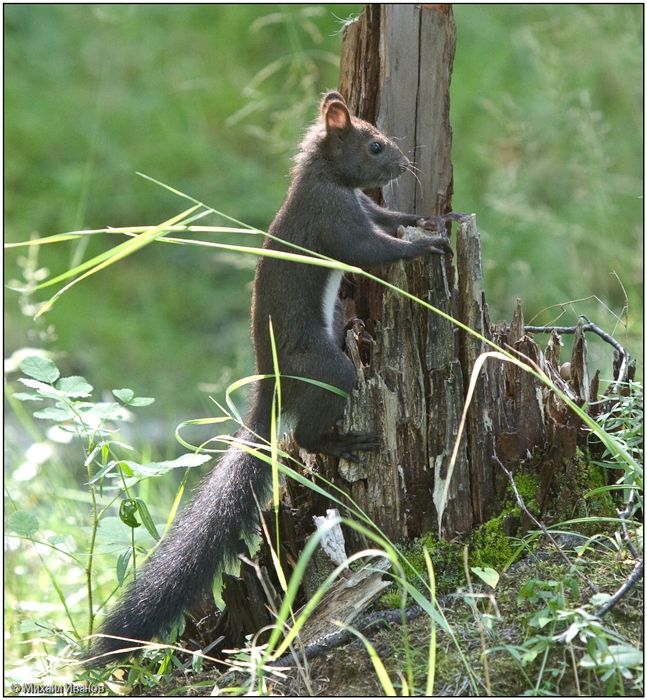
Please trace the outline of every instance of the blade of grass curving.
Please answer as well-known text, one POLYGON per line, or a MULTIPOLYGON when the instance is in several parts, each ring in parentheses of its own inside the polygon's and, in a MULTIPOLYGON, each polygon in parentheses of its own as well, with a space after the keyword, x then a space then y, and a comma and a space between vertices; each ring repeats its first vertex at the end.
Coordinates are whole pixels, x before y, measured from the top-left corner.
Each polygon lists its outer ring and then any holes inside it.
MULTIPOLYGON (((590 516, 562 521, 558 523, 559 527, 570 525, 596 523, 609 523, 617 526, 617 525, 623 521, 621 518, 604 516, 590 516)), ((639 527, 643 525, 642 520, 632 519, 625 519, 624 522, 629 525, 637 526, 639 527)), ((551 532, 553 531, 551 527, 551 532)))
MULTIPOLYGON (((629 490, 633 487, 624 483, 619 483, 615 484, 611 484, 595 488, 583 494, 583 498, 589 498, 595 495, 612 491, 625 491, 629 490)), ((616 468, 615 466, 610 464, 606 465, 601 465, 596 463, 604 468, 616 468)), ((641 490, 643 484, 637 483, 634 488, 641 490)))
POLYGON ((175 429, 175 439, 184 447, 192 451, 200 450, 210 453, 220 453, 225 450, 204 450, 204 445, 211 441, 211 439, 205 442, 200 446, 195 446, 188 443, 179 435, 179 432, 183 427, 191 425, 204 425, 222 423, 233 419, 229 416, 224 416, 220 417, 216 417, 200 419, 193 419, 181 422, 175 429))
MULTIPOLYGON (((434 618, 430 616, 430 623, 431 627, 430 634, 430 641, 428 659, 427 680, 425 696, 430 697, 434 695, 435 672, 436 658, 436 623, 434 618)), ((432 561, 428 549, 424 545, 423 550, 429 580, 430 600, 432 606, 436 607, 436 592, 435 574, 432 561)))
MULTIPOLYGON (((384 694, 387 696, 395 697, 397 694, 383 663, 373 646, 366 637, 352 626, 339 621, 334 621, 334 623, 343 629, 348 631, 361 640, 364 644, 377 675, 384 694)), ((403 695, 409 695, 403 691, 403 695)))
MULTIPOLYGON (((536 377, 558 395, 574 412, 578 414, 591 429, 610 450, 634 468, 638 468, 637 464, 626 449, 600 428, 599 424, 578 407, 573 401, 557 388, 543 372, 535 370, 526 364, 520 363, 518 359, 511 354, 480 334, 441 310, 390 283, 356 267, 337 262, 325 257, 317 258, 267 249, 261 249, 185 239, 177 239, 184 244, 200 245, 225 249, 315 265, 359 274, 380 284, 441 316, 466 332, 478 338, 488 345, 494 348, 500 359, 513 362, 536 377)), ((197 201, 166 186, 165 187, 193 201, 197 201)), ((446 480, 446 489, 449 484, 449 479, 446 480)), ((308 251, 312 255, 319 255, 308 251)), ((456 446, 460 444, 458 439, 456 446)))
POLYGON ((241 379, 233 383, 227 388, 225 396, 226 402, 231 412, 231 416, 242 426, 244 423, 243 419, 240 413, 234 403, 231 394, 239 388, 248 384, 274 376, 267 373, 263 375, 252 375, 241 379))
MULTIPOLYGON (((281 376, 277 374, 266 374, 262 375, 253 375, 240 379, 233 383, 227 388, 225 397, 227 405, 231 411, 231 415, 241 426, 245 423, 233 400, 230 395, 239 388, 248 384, 265 379, 274 378, 278 380, 281 376)), ((287 378, 305 382, 315 385, 321 388, 329 390, 347 399, 348 394, 344 391, 332 385, 309 378, 287 375, 282 377, 283 379, 287 378)), ((276 349, 273 344, 273 350, 275 363, 275 370, 278 371, 278 358, 276 355, 276 349)), ((272 423, 274 426, 279 415, 279 413, 272 418, 272 423)))
POLYGON ((195 207, 151 230, 134 239, 126 241, 112 249, 80 265, 53 279, 39 285, 34 289, 40 289, 77 274, 83 270, 88 270, 84 274, 70 282, 60 290, 43 305, 35 316, 37 318, 50 308, 60 296, 77 283, 104 268, 133 253, 163 235, 166 230, 165 226, 180 220, 197 208, 195 207))
POLYGON ((237 224, 243 227, 250 232, 259 233, 265 233, 258 229, 238 220, 203 203, 187 194, 176 189, 141 172, 136 172, 137 175, 175 194, 209 210, 209 213, 213 213, 237 224))
POLYGON ((330 384, 306 377, 302 377, 291 375, 283 375, 283 379, 287 378, 305 382, 319 387, 332 392, 344 398, 348 398, 349 394, 343 390, 330 384))
POLYGON ((269 321, 269 331, 275 380, 272 404, 270 435, 270 452, 272 476, 273 501, 275 520, 275 532, 276 552, 270 541, 270 548, 276 572, 283 591, 287 591, 288 585, 280 561, 280 529, 279 510, 280 504, 278 458, 278 434, 277 425, 282 414, 281 397, 281 382, 276 345, 273 330, 272 320, 270 316, 269 321))
POLYGON ((102 253, 54 278, 43 282, 34 288, 38 290, 50 286, 89 269, 114 257, 115 261, 124 257, 123 252, 128 251, 134 252, 145 245, 151 242, 160 236, 167 230, 168 226, 172 225, 186 217, 199 207, 195 206, 155 227, 148 229, 134 239, 125 241, 111 249, 102 253))

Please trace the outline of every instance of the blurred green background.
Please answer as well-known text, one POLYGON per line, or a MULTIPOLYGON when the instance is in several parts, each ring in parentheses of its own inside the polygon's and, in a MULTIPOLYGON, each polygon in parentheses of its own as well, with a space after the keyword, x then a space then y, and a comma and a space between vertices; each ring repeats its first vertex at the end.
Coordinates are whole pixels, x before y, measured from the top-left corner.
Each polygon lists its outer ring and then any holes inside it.
MULTIPOLYGON (((292 155, 308 122, 315 116, 318 94, 336 86, 342 20, 358 15, 362 5, 80 5, 5 5, 5 241, 15 241, 85 228, 157 224, 187 208, 188 202, 136 175, 140 171, 251 225, 267 229, 285 194, 292 155)), ((550 305, 566 305, 560 323, 571 324, 584 312, 627 345, 633 357, 642 354, 642 161, 643 6, 615 5, 455 5, 458 42, 452 83, 451 114, 454 135, 455 211, 476 212, 483 235, 485 284, 493 320, 510 319, 518 296, 523 299, 526 321, 550 305), (630 306, 627 331, 616 320, 630 306), (598 298, 570 306, 568 301, 594 296, 598 298)), ((221 399, 227 384, 254 371, 249 334, 249 303, 255 259, 162 244, 150 246, 74 287, 40 320, 32 320, 36 304, 49 298, 51 288, 27 295, 5 290, 5 358, 26 345, 51 350, 64 374, 82 374, 100 391, 127 386, 157 401, 148 411, 171 444, 173 428, 181 420, 215 413, 209 395, 221 399)), ((118 239, 104 234, 85 241, 45 246, 36 257, 20 249, 5 254, 5 283, 37 280, 43 267, 53 275, 116 244, 118 239)), ((554 307, 535 322, 547 323, 557 318, 563 309, 554 307)), ((249 244, 249 239, 219 237, 230 242, 249 244)))

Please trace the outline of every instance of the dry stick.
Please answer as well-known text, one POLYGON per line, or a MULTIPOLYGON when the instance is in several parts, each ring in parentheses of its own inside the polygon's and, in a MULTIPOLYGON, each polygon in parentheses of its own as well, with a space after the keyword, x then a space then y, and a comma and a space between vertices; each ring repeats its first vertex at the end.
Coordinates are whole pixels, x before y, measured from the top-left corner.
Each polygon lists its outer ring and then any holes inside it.
POLYGON ((636 564, 632 572, 625 582, 611 598, 600 608, 595 613, 596 617, 601 617, 614 607, 619 600, 642 578, 644 571, 644 563, 642 557, 636 564))
MULTIPOLYGON (((622 359, 618 372, 618 377, 612 385, 612 393, 617 393, 617 386, 625 380, 630 358, 629 354, 624 347, 617 342, 612 336, 601 329, 593 323, 585 316, 579 316, 587 322, 580 328, 585 332, 591 331, 600 337, 609 344, 618 352, 622 359)), ((561 334, 572 334, 576 332, 578 326, 524 326, 524 332, 541 333, 551 333, 553 330, 561 334)))
POLYGON ((603 616, 607 612, 620 600, 643 575, 644 571, 644 562, 631 541, 629 533, 626 524, 626 520, 629 516, 633 503, 635 493, 632 489, 626 507, 623 511, 616 510, 620 519, 623 532, 623 538, 628 548, 632 555, 637 561, 632 572, 624 583, 618 590, 595 614, 599 617, 603 616))
POLYGON ((537 520, 528 509, 518 491, 512 474, 505 467, 498 457, 496 450, 495 440, 493 437, 493 459, 505 473, 510 482, 514 492, 516 500, 520 507, 552 543, 560 555, 571 568, 587 585, 595 594, 599 593, 598 588, 582 573, 577 569, 567 556, 561 547, 557 543, 543 523, 537 520))
POLYGON ((623 532, 623 538, 628 548, 634 559, 638 560, 640 556, 631 541, 626 524, 626 520, 629 516, 632 508, 635 494, 635 491, 632 489, 628 498, 626 508, 622 511, 615 509, 621 521, 621 525, 623 532))

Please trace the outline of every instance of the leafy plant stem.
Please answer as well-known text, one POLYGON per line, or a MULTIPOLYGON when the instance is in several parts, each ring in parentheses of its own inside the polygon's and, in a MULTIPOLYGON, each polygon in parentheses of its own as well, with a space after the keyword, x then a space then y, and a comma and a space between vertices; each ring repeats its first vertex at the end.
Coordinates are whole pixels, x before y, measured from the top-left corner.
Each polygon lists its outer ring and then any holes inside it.
MULTIPOLYGON (((96 490, 94 484, 89 482, 89 491, 91 500, 92 516, 92 521, 88 551, 88 556, 85 569, 86 577, 86 584, 88 595, 88 635, 92 635, 94 626, 94 622, 95 616, 93 608, 93 598, 92 569, 94 558, 94 553, 97 531, 99 523, 97 499, 96 498, 96 490)), ((92 477, 92 460, 87 463, 88 481, 90 482, 92 477)), ((93 447, 90 442, 88 445, 86 457, 91 453, 93 447)))
POLYGON ((38 554, 39 559, 49 578, 64 608, 69 621, 77 638, 80 637, 75 624, 73 615, 68 607, 65 595, 58 583, 55 576, 47 565, 37 548, 35 546, 35 549, 38 554))

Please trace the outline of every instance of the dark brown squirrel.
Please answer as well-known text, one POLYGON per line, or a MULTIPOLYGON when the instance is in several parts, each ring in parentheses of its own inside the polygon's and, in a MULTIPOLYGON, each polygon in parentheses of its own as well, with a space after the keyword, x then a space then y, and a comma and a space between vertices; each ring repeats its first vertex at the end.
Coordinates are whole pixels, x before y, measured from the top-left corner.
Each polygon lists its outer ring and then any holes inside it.
MULTIPOLYGON (((393 212, 377 205, 360 190, 387 185, 411 166, 409 160, 391 140, 367 122, 351 116, 342 95, 332 90, 323 97, 318 120, 308 131, 297 156, 291 184, 284 203, 271 226, 263 248, 276 251, 296 252, 278 239, 360 268, 381 266, 431 253, 442 254, 450 250, 450 241, 444 233, 444 219, 465 220, 459 214, 423 219, 416 215, 393 212), (417 225, 441 232, 410 243, 394 236, 399 225, 417 225)), ((257 375, 275 373, 269 327, 271 321, 281 375, 282 411, 293 425, 297 442, 309 452, 323 453, 357 461, 356 451, 378 449, 377 434, 341 431, 346 399, 325 388, 289 377, 302 377, 329 384, 350 394, 356 382, 355 369, 343 350, 341 306, 337 294, 342 275, 341 271, 270 257, 260 257, 256 269, 252 306, 252 326, 257 375)), ((103 634, 149 641, 167 634, 186 611, 194 610, 211 592, 215 576, 235 563, 244 546, 242 542, 259 529, 255 495, 261 504, 266 503, 271 491, 271 470, 267 463, 232 445, 200 486, 194 496, 100 627, 103 634)), ((235 439, 248 442, 269 441, 274 379, 256 382, 252 405, 235 439)), ((103 636, 94 641, 87 666, 103 666, 136 650, 139 645, 103 636)))

